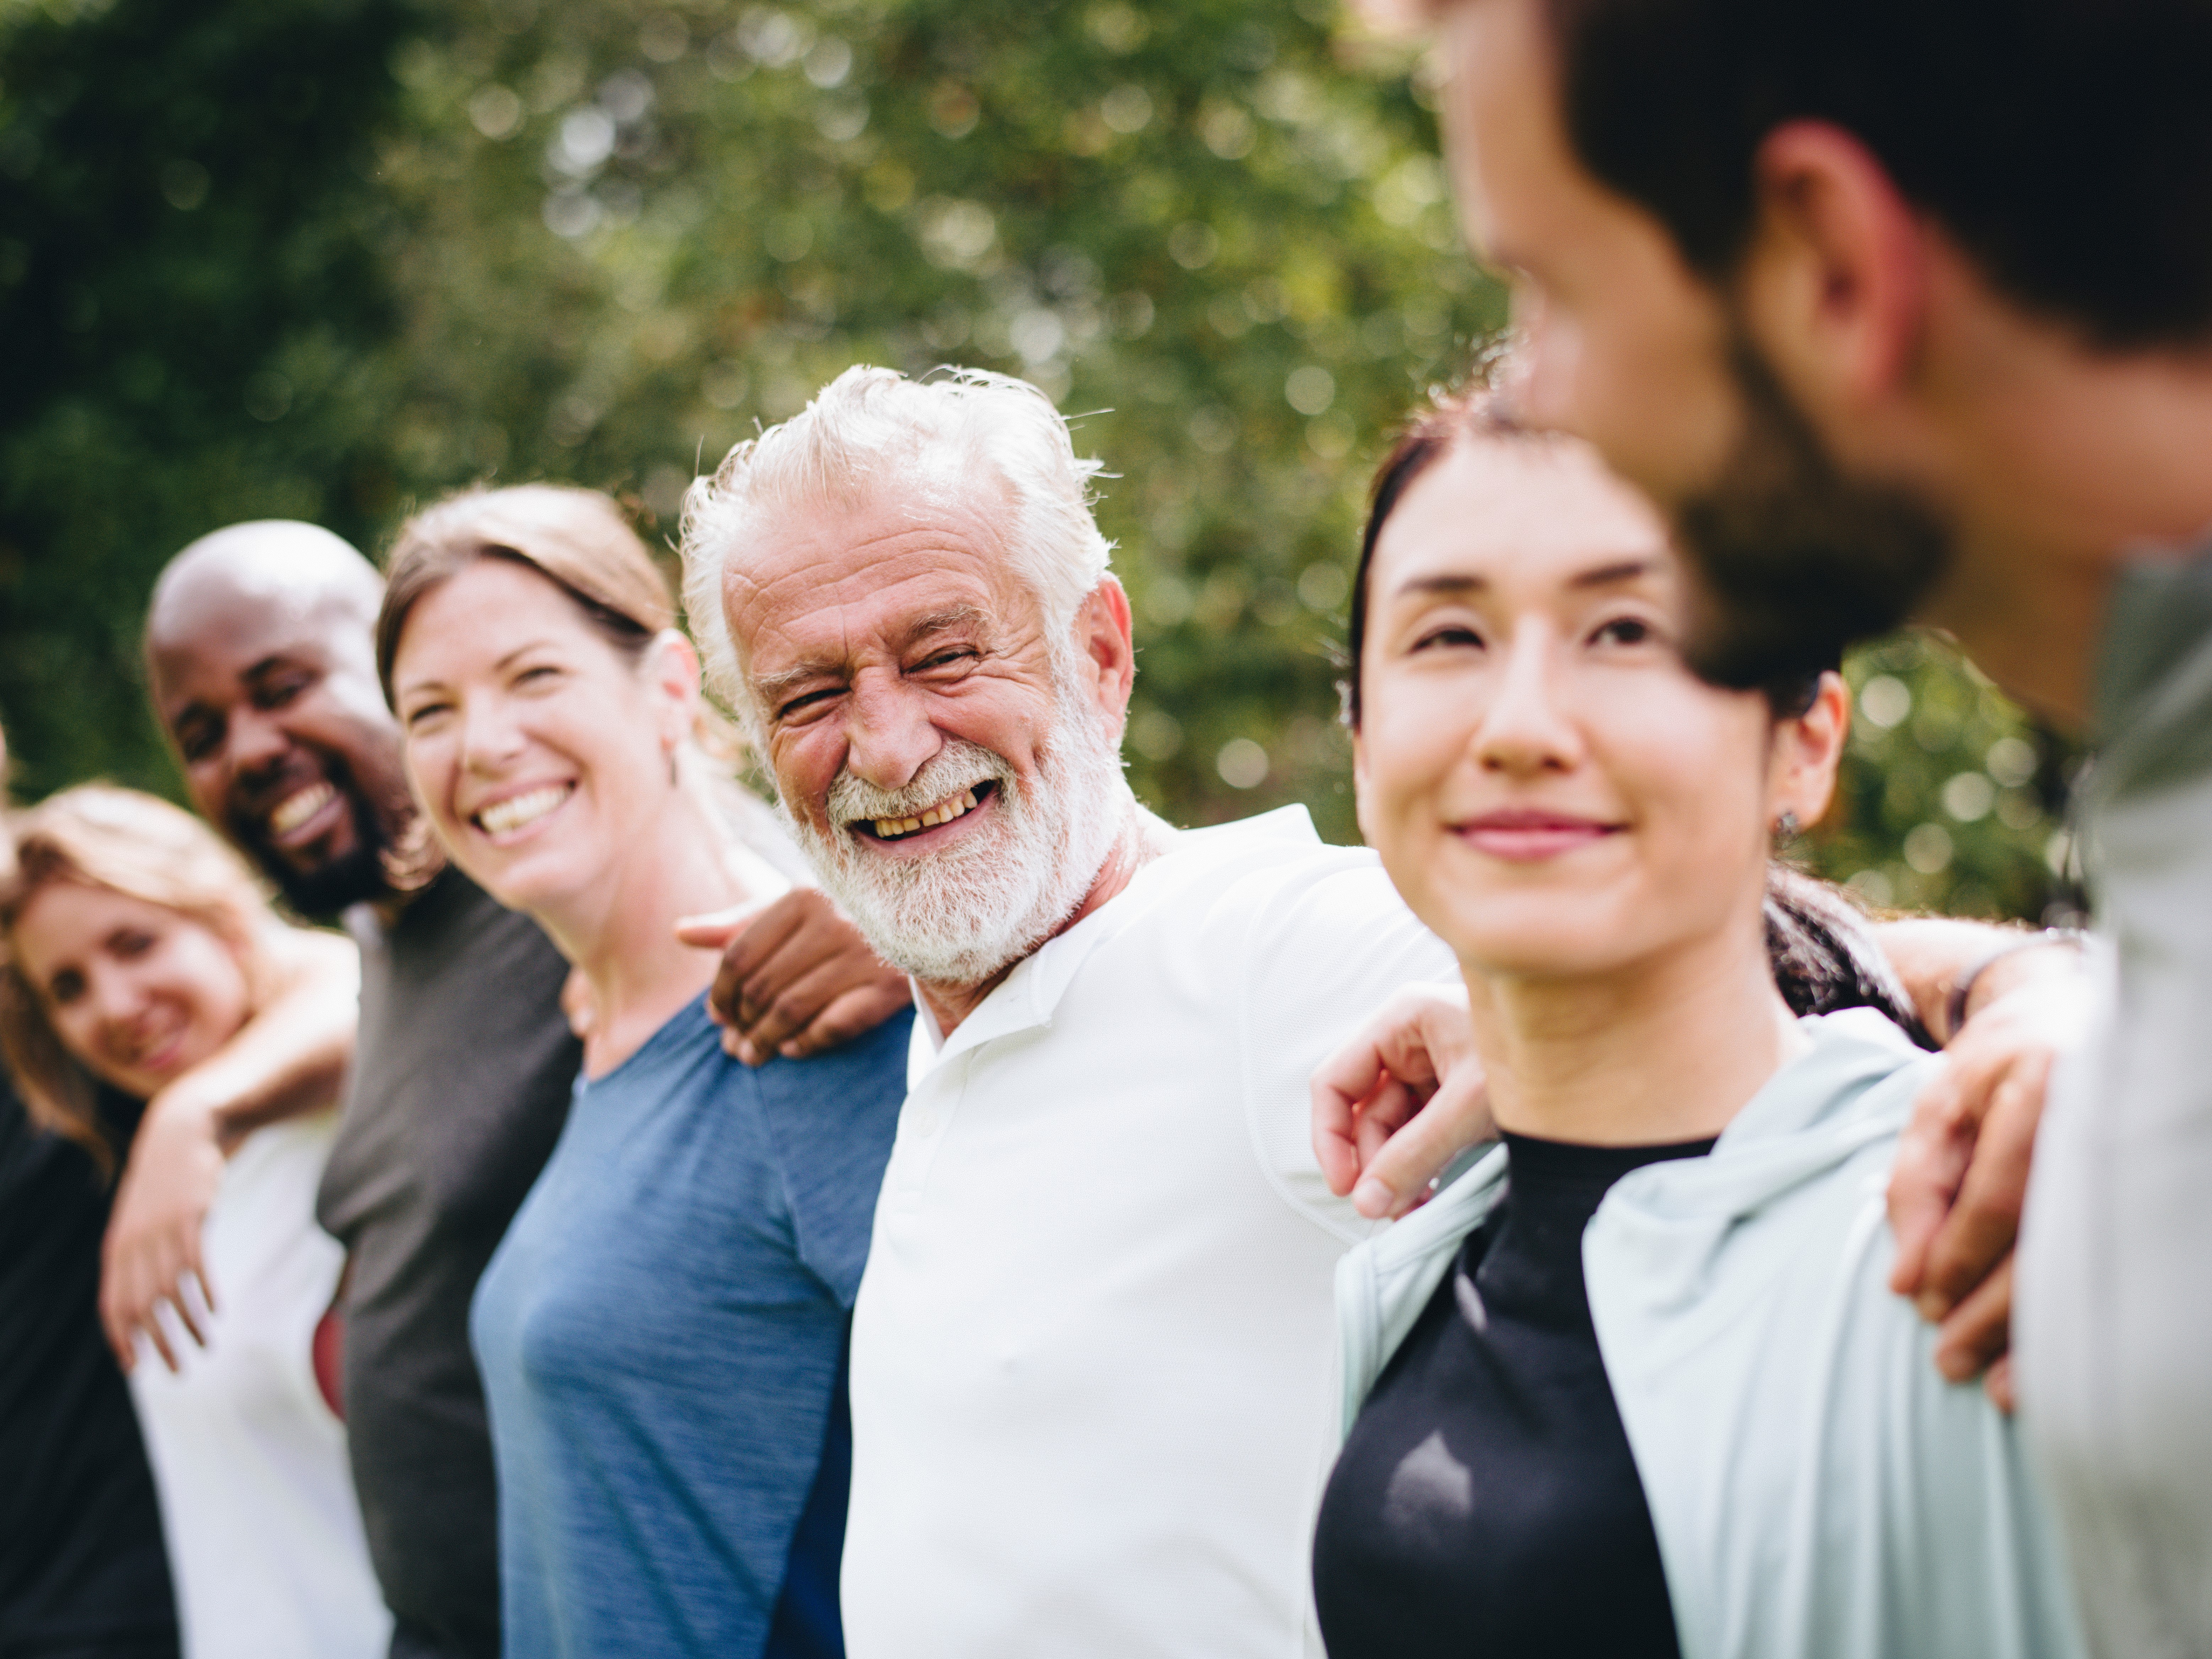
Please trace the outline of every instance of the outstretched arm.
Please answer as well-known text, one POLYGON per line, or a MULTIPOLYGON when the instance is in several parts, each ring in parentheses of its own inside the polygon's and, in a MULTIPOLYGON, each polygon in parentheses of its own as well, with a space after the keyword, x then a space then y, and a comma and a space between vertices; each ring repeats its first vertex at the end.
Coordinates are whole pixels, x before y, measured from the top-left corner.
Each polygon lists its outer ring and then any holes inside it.
POLYGON ((221 1183, 226 1158, 257 1127, 327 1105, 336 1097, 351 1058, 358 1016, 359 964, 356 946, 339 935, 286 927, 275 948, 280 980, 274 994, 231 1040, 209 1058, 173 1080, 149 1102, 121 1176, 103 1248, 100 1315, 107 1339, 126 1371, 133 1364, 136 1334, 143 1330, 173 1370, 178 1364, 155 1310, 166 1299, 195 1341, 205 1342, 179 1286, 187 1273, 198 1279, 209 1309, 215 1308, 219 1288, 208 1281, 202 1255, 204 1224, 221 1183))

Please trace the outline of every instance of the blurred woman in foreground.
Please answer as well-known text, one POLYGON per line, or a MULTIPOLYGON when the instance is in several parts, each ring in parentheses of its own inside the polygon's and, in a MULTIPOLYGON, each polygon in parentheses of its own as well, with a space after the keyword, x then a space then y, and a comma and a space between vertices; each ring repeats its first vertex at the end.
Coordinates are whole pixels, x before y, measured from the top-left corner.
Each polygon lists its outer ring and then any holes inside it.
MULTIPOLYGON (((363 1659, 382 1652, 389 1624, 370 1570, 347 1464, 343 1429, 318 1385, 316 1334, 337 1290, 343 1254, 313 1221, 313 1195, 335 1128, 335 1079, 325 1109, 252 1131, 233 1149, 202 1242, 205 1296, 179 1311, 207 1340, 194 1345, 173 1320, 167 1334, 170 1366, 139 1362, 130 1377, 159 1489, 186 1653, 192 1659, 257 1659, 292 1654, 363 1659)), ((104 1089, 137 1105, 224 1048, 282 986, 342 955, 352 972, 351 945, 281 923, 239 858, 198 819, 149 795, 93 784, 58 793, 14 822, 16 869, 0 893, 0 1041, 34 1121, 112 1161, 99 1103, 104 1089)))
POLYGON ((678 631, 667 583, 611 500, 580 489, 530 486, 455 497, 410 520, 394 549, 377 637, 380 668, 404 730, 408 778, 450 858, 496 899, 535 918, 590 985, 584 1069, 562 1138, 479 1285, 471 1328, 489 1403, 499 1483, 506 1650, 512 1656, 815 1656, 842 1652, 836 1594, 849 1459, 843 1346, 903 1085, 908 1013, 830 1054, 747 1067, 725 1054, 706 1005, 717 958, 678 943, 680 917, 781 890, 788 852, 768 811, 739 791, 702 746, 696 656, 678 631))
POLYGON ((1698 683, 1678 659, 1683 580, 1655 514, 1578 442, 1512 432, 1480 402, 1433 410, 1382 471, 1355 596, 1352 714, 1361 824, 1408 903, 1459 955, 1503 1146, 1346 1262, 1340 1278, 1350 1432, 1322 1509, 1314 1553, 1317 1607, 1335 1659, 1472 1652, 1723 1656, 2071 1656, 2081 1649, 2042 1509, 2008 1424, 1972 1385, 1943 1383, 1929 1361, 1936 1334, 1890 1289, 1882 1185, 1924 1067, 1915 1020, 1854 913, 1823 890, 1772 866, 1772 838, 1826 810, 1848 723, 1838 675, 1739 695, 1698 683))

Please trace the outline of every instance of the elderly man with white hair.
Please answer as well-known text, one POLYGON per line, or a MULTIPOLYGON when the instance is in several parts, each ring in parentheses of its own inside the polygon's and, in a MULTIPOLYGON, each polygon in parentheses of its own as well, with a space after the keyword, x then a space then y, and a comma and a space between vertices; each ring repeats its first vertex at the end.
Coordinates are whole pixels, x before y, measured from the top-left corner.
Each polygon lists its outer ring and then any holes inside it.
POLYGON ((830 891, 920 994, 908 1086, 854 1316, 851 1372, 855 1455, 843 1576, 845 1633, 854 1659, 998 1659, 1152 1654, 1289 1659, 1309 1646, 1305 1555, 1331 1435, 1332 1273, 1367 1224, 1326 1188, 1307 1133, 1308 1077, 1356 1021, 1403 984, 1449 975, 1450 956, 1403 908, 1370 853, 1323 846, 1299 807, 1205 830, 1176 831, 1135 801, 1117 754, 1134 671, 1130 616, 1063 419, 1034 386, 976 372, 915 382, 882 368, 853 368, 793 419, 740 446, 689 495, 684 529, 687 604, 717 686, 754 732, 793 829, 830 891))

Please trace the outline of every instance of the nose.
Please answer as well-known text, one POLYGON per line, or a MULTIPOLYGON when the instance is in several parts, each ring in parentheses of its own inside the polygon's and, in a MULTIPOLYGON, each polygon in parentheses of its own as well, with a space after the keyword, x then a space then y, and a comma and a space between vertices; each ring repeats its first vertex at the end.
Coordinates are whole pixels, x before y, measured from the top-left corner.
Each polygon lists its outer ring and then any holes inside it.
POLYGON ((846 706, 847 767, 854 775, 884 790, 904 787, 944 746, 944 739, 928 717, 925 694, 888 671, 866 670, 857 677, 846 706))
POLYGON ((234 773, 249 777, 270 770, 280 763, 292 745, 290 738, 277 719, 268 712, 243 707, 234 711, 229 719, 224 750, 234 773))
POLYGON ((143 1000, 130 976, 106 965, 96 965, 89 970, 88 1000, 103 1036, 126 1033, 140 1014, 143 1000))
POLYGON ((507 768, 521 753, 526 741, 504 697, 480 696, 464 698, 460 713, 462 766, 482 775, 496 775, 507 768))
POLYGON ((1486 770, 1516 778, 1571 770, 1584 758, 1580 729, 1563 704, 1562 647, 1557 630, 1541 620, 1530 619, 1516 628, 1503 649, 1504 657, 1474 735, 1475 757, 1486 770))

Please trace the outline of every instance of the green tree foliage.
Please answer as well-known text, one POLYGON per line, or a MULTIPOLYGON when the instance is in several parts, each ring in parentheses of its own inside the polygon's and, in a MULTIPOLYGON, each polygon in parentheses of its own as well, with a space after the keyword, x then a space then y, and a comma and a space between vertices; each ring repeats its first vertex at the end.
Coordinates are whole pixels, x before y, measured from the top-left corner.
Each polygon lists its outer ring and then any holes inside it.
MULTIPOLYGON (((135 635, 153 571, 192 535, 240 517, 308 516, 374 548, 410 505, 474 479, 565 478, 617 490, 665 536, 692 471, 852 362, 980 364, 1028 375, 1078 415, 1079 444, 1108 463, 1099 513, 1137 609, 1141 665, 1128 749, 1139 791, 1180 822, 1206 822, 1303 799, 1333 839, 1354 836, 1333 665, 1366 478, 1400 417, 1503 322, 1504 295, 1461 252, 1417 65, 1362 40, 1324 0, 1098 0, 1042 8, 997 0, 789 0, 782 6, 474 0, 413 12, 386 0, 0 2, 0 313, 25 352, 0 410, 0 699, 30 793, 99 770, 159 786, 170 781, 136 685, 135 635)), ((2019 721, 1956 668, 1909 644, 1854 672, 1899 680, 1916 712, 1856 740, 1845 815, 1808 840, 1814 861, 1879 897, 2030 913, 2044 903, 2045 818, 2029 819, 2011 770, 2019 721), (1971 786, 1946 787, 1971 767, 2004 770, 1978 815, 1971 786)))

